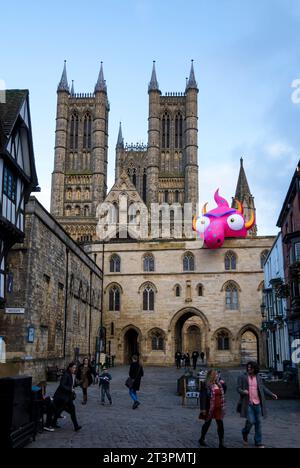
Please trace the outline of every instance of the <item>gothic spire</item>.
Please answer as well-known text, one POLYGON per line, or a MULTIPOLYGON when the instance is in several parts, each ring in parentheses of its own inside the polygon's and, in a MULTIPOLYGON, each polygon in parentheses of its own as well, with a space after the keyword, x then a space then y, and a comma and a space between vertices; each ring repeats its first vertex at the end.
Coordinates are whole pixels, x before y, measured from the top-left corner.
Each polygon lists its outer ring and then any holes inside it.
POLYGON ((118 137, 117 144, 117 148, 124 148, 124 141, 122 133, 122 123, 120 122, 119 132, 118 137))
POLYGON ((151 80, 149 84, 149 89, 148 87, 149 92, 152 91, 159 91, 159 85, 157 80, 156 71, 155 61, 153 61, 153 66, 151 80))
POLYGON ((72 96, 76 95, 75 94, 74 85, 74 80, 72 80, 71 95, 72 96))
POLYGON ((99 73, 98 80, 95 87, 95 93, 101 91, 106 93, 107 91, 107 87, 106 82, 104 78, 103 63, 102 61, 101 63, 100 71, 99 73))
POLYGON ((66 61, 65 59, 64 63, 64 67, 61 79, 59 84, 58 87, 57 91, 65 91, 69 93, 69 88, 67 76, 66 61))
POLYGON ((190 89, 194 89, 198 90, 198 86, 195 78, 194 65, 193 66, 194 61, 192 59, 191 63, 191 67, 189 79, 187 83, 186 89, 188 90, 190 89))
POLYGON ((252 197, 247 179, 243 164, 243 158, 241 158, 240 161, 240 171, 236 189, 235 198, 236 198, 242 203, 245 198, 252 197))
MULTIPOLYGON (((247 221, 250 219, 252 210, 256 215, 256 210, 255 205, 254 198, 251 193, 247 179, 243 163, 243 157, 240 160, 240 170, 236 190, 235 195, 235 199, 242 203, 244 210, 244 214, 247 221)), ((257 227, 256 223, 249 232, 249 236, 257 236, 257 227)), ((233 198, 232 208, 237 208, 236 204, 233 198)))

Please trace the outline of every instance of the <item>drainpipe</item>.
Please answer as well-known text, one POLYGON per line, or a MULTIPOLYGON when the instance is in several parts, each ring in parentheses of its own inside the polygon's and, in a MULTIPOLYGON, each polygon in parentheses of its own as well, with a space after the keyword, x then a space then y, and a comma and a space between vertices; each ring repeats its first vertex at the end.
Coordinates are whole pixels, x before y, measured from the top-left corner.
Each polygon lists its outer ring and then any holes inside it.
POLYGON ((102 280, 101 285, 102 283, 101 290, 101 305, 100 303, 101 311, 101 316, 100 331, 101 335, 100 346, 100 353, 104 351, 105 353, 106 351, 106 349, 103 350, 103 314, 104 294, 104 269, 105 249, 105 243, 103 239, 102 248, 102 280))
POLYGON ((70 249, 66 248, 66 270, 65 285, 66 283, 65 292, 65 297, 64 318, 64 330, 63 351, 63 356, 64 360, 66 359, 66 355, 67 337, 67 323, 68 303, 69 283, 69 250, 70 249))
POLYGON ((92 294, 93 278, 92 274, 93 275, 92 271, 90 271, 90 296, 89 300, 90 304, 89 309, 89 334, 88 353, 89 357, 91 353, 91 331, 92 323, 91 325, 92 317, 92 294))

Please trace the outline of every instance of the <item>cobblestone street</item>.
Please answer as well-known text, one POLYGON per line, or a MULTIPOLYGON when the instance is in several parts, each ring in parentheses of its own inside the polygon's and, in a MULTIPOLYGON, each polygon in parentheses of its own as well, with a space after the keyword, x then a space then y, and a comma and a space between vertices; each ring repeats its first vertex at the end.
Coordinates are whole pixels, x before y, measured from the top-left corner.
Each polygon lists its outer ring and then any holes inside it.
MULTIPOLYGON (((176 395, 177 383, 177 378, 182 375, 182 371, 168 368, 146 368, 139 397, 142 405, 136 410, 132 411, 132 404, 124 384, 127 377, 127 367, 111 369, 113 379, 111 387, 113 402, 111 408, 107 403, 104 407, 100 405, 99 392, 98 386, 92 386, 89 390, 89 399, 87 407, 81 406, 81 390, 77 389, 77 398, 76 402, 78 421, 83 427, 79 433, 74 432, 69 416, 64 420, 59 421, 62 428, 52 433, 45 432, 37 436, 37 440, 28 447, 33 448, 53 447, 62 448, 186 448, 198 448, 198 441, 202 423, 198 419, 198 409, 189 402, 189 407, 182 407, 181 398, 176 395)), ((287 448, 300 447, 300 400, 296 401, 268 401, 269 417, 263 424, 264 443, 266 447, 277 448, 287 448)), ((227 415, 225 421, 225 442, 228 447, 237 448, 242 448, 241 431, 244 422, 235 412, 237 402, 236 381, 239 371, 235 369, 221 373, 228 383, 227 404, 227 415)), ((207 437, 207 442, 210 447, 217 447, 216 425, 213 424, 207 437)), ((51 395, 56 388, 57 384, 49 384, 48 390, 51 395)), ((249 447, 253 447, 253 437, 249 437, 249 447)))

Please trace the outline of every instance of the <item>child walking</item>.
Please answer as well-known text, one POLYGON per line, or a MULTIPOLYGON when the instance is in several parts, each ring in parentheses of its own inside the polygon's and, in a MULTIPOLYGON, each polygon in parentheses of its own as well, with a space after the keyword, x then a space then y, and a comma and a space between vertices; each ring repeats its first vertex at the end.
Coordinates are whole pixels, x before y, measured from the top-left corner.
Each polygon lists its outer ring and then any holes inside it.
POLYGON ((110 382, 112 379, 111 375, 107 371, 107 367, 103 365, 101 376, 100 374, 99 381, 99 387, 101 387, 101 404, 104 405, 105 403, 105 394, 107 398, 111 406, 112 404, 112 400, 110 392, 110 382))

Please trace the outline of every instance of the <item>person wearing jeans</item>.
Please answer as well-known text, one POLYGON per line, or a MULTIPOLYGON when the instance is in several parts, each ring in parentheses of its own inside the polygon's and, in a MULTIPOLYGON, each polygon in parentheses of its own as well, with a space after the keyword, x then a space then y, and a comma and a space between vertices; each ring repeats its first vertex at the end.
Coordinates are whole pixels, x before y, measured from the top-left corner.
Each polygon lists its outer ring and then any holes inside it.
POLYGON ((133 405, 132 409, 136 409, 140 404, 139 400, 138 402, 137 391, 139 391, 140 390, 141 380, 144 375, 143 367, 142 366, 139 361, 138 356, 134 355, 133 357, 132 355, 132 361, 129 372, 129 377, 134 381, 130 389, 129 387, 129 394, 131 398, 133 401, 133 405))
POLYGON ((276 400, 279 398, 265 387, 259 375, 259 365, 255 362, 249 362, 246 367, 247 372, 239 377, 237 390, 240 395, 240 400, 238 406, 238 410, 242 418, 246 418, 246 424, 242 431, 242 435, 244 444, 248 445, 248 437, 253 426, 255 427, 255 437, 254 435, 255 446, 259 448, 264 448, 262 437, 262 417, 266 418, 267 414, 265 396, 269 396, 276 400))

